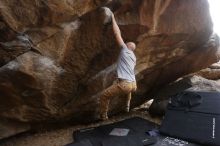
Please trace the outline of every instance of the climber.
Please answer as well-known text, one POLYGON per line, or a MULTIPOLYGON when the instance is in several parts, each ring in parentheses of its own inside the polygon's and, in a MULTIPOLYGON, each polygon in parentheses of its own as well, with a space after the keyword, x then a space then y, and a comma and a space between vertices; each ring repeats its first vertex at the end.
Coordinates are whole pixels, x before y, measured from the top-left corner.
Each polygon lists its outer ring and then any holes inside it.
POLYGON ((137 90, 135 75, 134 70, 136 63, 136 58, 133 52, 134 51, 136 47, 135 43, 131 42, 128 42, 125 44, 122 38, 120 30, 117 24, 113 12, 112 14, 112 25, 114 34, 117 42, 121 49, 117 63, 117 77, 115 82, 110 87, 106 89, 100 97, 100 119, 103 120, 107 120, 108 118, 108 109, 109 103, 111 98, 117 96, 126 95, 127 99, 126 100, 126 106, 125 111, 129 113, 131 97, 131 92, 133 92, 137 90))

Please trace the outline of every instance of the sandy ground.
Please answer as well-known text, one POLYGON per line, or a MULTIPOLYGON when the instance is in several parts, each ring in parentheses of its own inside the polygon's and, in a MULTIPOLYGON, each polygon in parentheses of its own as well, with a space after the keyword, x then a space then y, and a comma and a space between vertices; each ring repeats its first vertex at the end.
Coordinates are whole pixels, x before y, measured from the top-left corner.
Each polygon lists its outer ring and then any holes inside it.
POLYGON ((2 142, 0 142, 0 146, 63 146, 69 143, 73 142, 72 133, 77 130, 80 129, 92 127, 96 127, 100 125, 103 125, 111 123, 136 116, 144 118, 159 124, 160 123, 160 119, 151 118, 146 110, 141 109, 137 109, 139 110, 132 111, 129 113, 124 114, 113 117, 106 121, 95 123, 88 125, 80 125, 72 126, 65 128, 49 131, 40 132, 32 134, 30 133, 25 134, 7 139, 2 142))

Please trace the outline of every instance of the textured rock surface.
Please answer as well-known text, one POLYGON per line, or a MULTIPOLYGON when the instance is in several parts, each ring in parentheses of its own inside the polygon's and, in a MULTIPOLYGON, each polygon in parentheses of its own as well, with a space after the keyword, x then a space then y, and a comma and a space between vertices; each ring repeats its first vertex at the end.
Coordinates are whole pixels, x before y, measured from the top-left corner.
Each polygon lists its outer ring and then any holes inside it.
POLYGON ((207 79, 213 80, 217 80, 220 79, 220 62, 219 62, 217 63, 216 63, 212 65, 208 68, 202 70, 197 73, 196 74, 203 77, 207 79))
POLYGON ((20 122, 9 120, 5 119, 1 119, 0 124, 0 139, 10 137, 12 135, 19 133, 25 132, 31 129, 31 126, 28 124, 27 124, 20 122))
MULTIPOLYGON (((187 0, 183 1, 171 0, 111 0, 107 1, 99 0, 49 0, 45 1, 39 0, 32 1, 26 0, 14 1, 4 0, 0 0, 0 83, 0 117, 3 119, 9 119, 18 121, 31 123, 36 122, 53 122, 66 120, 70 119, 77 122, 91 121, 97 118, 98 106, 98 98, 102 91, 112 83, 114 76, 115 63, 119 49, 116 45, 113 35, 110 23, 110 14, 108 9, 100 8, 100 6, 107 6, 113 10, 122 31, 123 38, 127 41, 133 41, 137 43, 137 48, 135 52, 138 60, 136 70, 138 85, 138 90, 134 95, 132 102, 133 107, 141 104, 145 101, 155 97, 157 89, 173 81, 182 76, 199 70, 207 67, 211 64, 217 62, 219 58, 219 40, 217 36, 212 34, 212 26, 211 19, 209 15, 208 4, 206 0, 187 0)), ((113 114, 122 111, 125 99, 116 97, 111 101, 110 113, 113 114)))

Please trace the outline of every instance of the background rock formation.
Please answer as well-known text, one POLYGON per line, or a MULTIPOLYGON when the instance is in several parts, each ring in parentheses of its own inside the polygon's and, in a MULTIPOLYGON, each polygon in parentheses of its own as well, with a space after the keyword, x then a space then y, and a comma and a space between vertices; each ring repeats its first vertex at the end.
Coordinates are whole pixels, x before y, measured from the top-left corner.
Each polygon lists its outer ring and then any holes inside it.
MULTIPOLYGON (((108 9, 100 6, 110 7, 115 14, 121 29, 123 37, 126 41, 133 41, 138 45, 135 53, 137 57, 137 64, 136 71, 138 86, 138 91, 133 95, 132 106, 135 107, 150 99, 155 98, 158 89, 187 74, 192 73, 207 67, 213 63, 218 62, 219 58, 219 38, 212 31, 212 24, 209 12, 208 2, 204 0, 107 0, 36 0, 32 1, 26 0, 12 1, 4 0, 0 0, 0 97, 1 101, 0 106, 0 119, 22 122, 28 126, 21 126, 26 128, 36 123, 49 122, 58 122, 66 120, 71 120, 75 122, 82 122, 95 120, 97 118, 98 106, 98 98, 102 91, 110 85, 114 78, 115 61, 120 50, 117 46, 113 36, 110 19, 111 17, 108 9)), ((111 101, 110 113, 114 114, 122 111, 125 99, 116 97, 111 101)))

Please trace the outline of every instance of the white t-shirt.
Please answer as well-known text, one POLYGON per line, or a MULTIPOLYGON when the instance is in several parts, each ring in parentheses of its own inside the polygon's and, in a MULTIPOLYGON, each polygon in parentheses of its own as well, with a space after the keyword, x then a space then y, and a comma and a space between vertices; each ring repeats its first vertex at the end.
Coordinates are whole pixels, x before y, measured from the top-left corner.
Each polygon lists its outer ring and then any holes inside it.
POLYGON ((136 81, 135 76, 134 70, 136 63, 136 58, 133 52, 134 51, 129 50, 126 45, 123 45, 118 59, 117 66, 117 74, 118 78, 127 80, 127 81, 131 82, 136 81))

